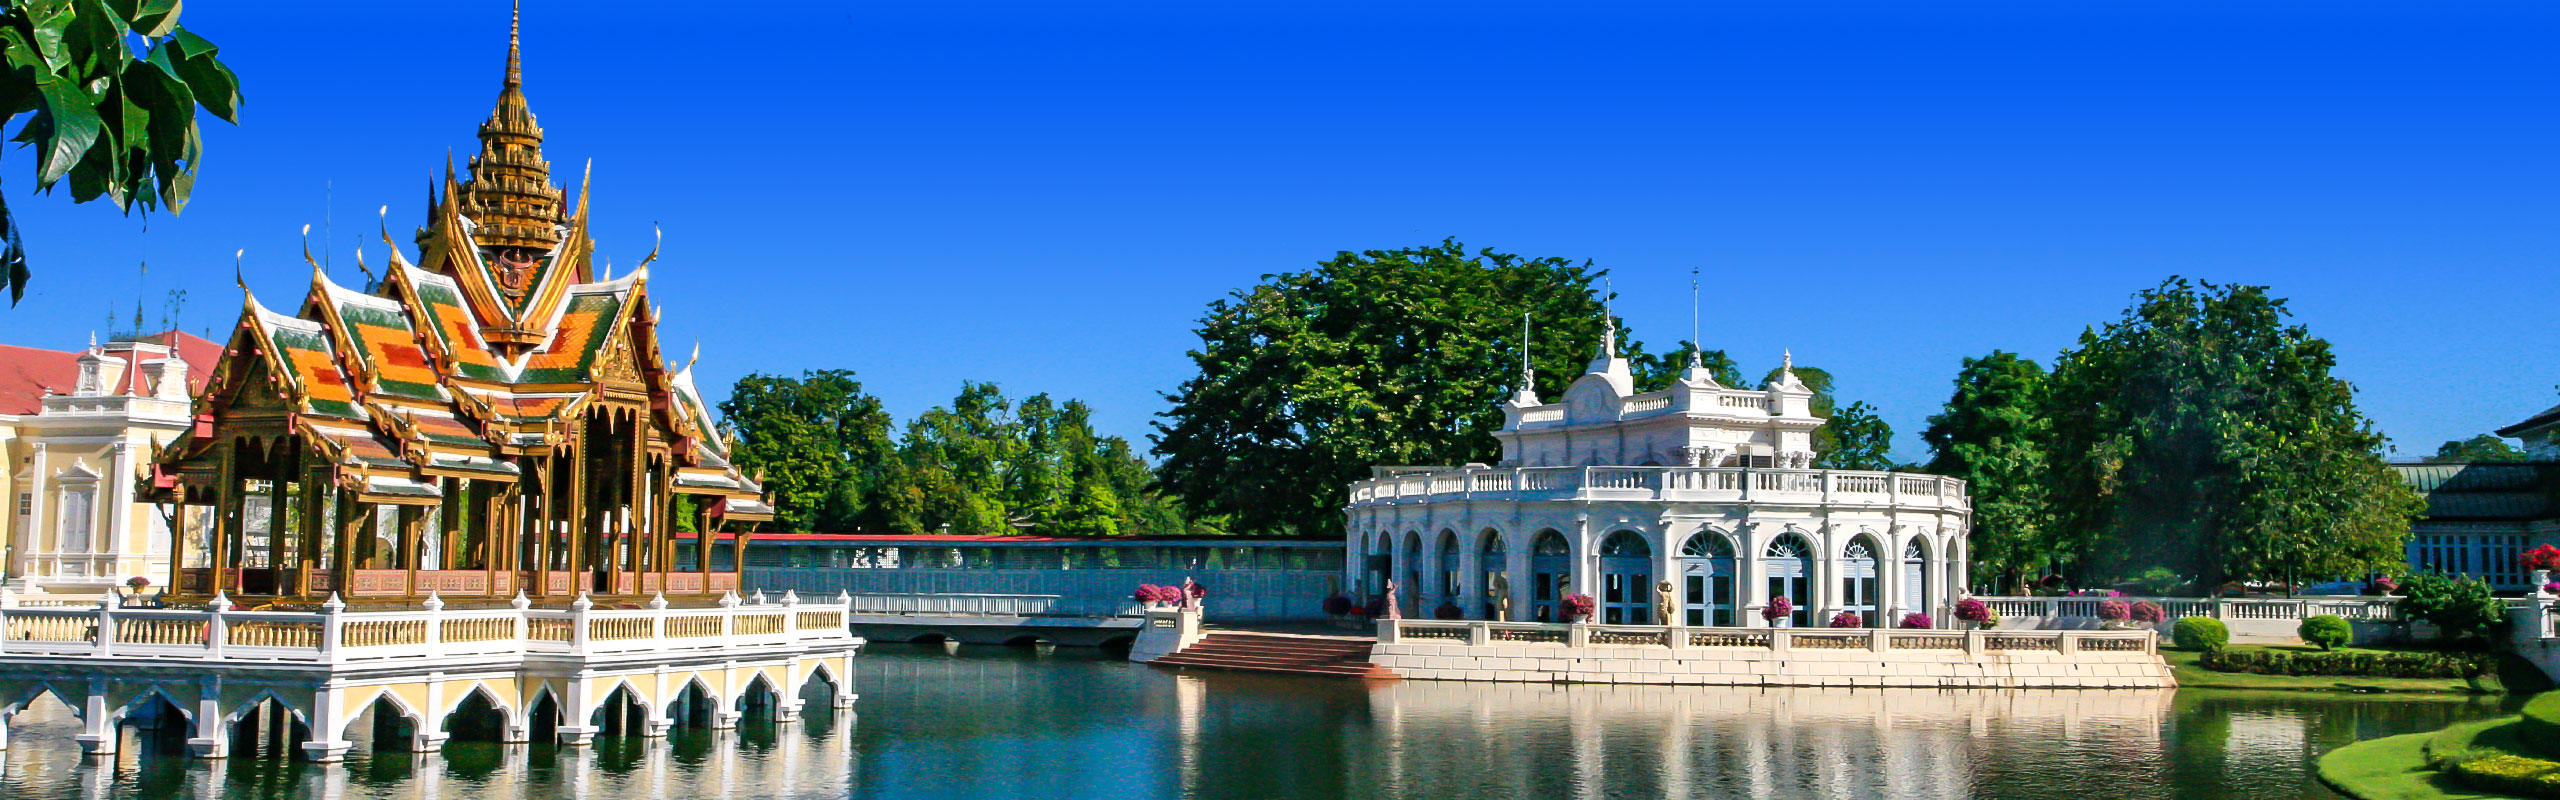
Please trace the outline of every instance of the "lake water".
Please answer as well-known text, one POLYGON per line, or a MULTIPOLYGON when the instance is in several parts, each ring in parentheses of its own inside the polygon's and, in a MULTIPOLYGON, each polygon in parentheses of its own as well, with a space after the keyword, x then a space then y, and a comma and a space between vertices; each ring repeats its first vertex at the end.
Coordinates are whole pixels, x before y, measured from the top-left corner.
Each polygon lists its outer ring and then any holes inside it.
POLYGON ((84 764, 69 709, 47 700, 18 716, 0 767, 0 798, 598 798, 1170 798, 2050 798, 2074 800, 2331 797, 2308 773, 2317 753, 2343 743, 2505 713, 2495 700, 2194 691, 1878 691, 1539 686, 1413 682, 1374 685, 1229 674, 1172 674, 1076 650, 874 645, 857 660, 855 714, 814 713, 804 724, 602 741, 590 749, 455 742, 438 754, 371 753, 363 741, 345 764, 192 759, 130 732, 121 753, 84 764))

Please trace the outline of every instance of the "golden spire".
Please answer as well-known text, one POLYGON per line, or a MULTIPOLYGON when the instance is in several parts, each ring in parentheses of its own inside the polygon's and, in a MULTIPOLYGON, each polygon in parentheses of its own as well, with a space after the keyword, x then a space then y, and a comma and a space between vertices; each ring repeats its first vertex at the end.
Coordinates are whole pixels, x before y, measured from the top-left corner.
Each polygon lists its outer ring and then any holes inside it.
POLYGON ((510 39, 502 89, 491 117, 479 127, 480 152, 468 161, 470 177, 457 197, 461 211, 479 225, 476 240, 484 247, 521 248, 547 252, 561 240, 557 227, 565 222, 563 190, 551 183, 549 165, 540 152, 543 135, 522 92, 520 28, 520 2, 511 14, 510 39))

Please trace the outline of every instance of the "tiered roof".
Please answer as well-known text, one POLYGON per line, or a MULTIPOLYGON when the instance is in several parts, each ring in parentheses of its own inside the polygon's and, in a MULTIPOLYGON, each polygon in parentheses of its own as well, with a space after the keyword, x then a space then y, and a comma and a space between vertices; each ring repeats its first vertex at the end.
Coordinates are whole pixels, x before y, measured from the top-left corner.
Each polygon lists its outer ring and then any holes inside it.
POLYGON ((334 465, 337 481, 365 502, 432 503, 440 499, 439 477, 516 480, 524 457, 545 456, 568 444, 565 423, 601 397, 644 406, 657 440, 673 443, 679 492, 720 496, 731 519, 769 519, 759 485, 733 468, 687 369, 679 373, 661 359, 648 291, 648 261, 620 279, 592 279, 583 188, 575 213, 562 213, 564 193, 552 184, 540 148, 542 136, 521 90, 520 47, 511 31, 506 78, 493 116, 478 129, 482 147, 462 179, 449 170, 417 238, 421 260, 413 265, 394 246, 387 276, 369 292, 338 285, 315 262, 311 285, 295 315, 277 313, 246 292, 239 324, 197 407, 196 434, 164 455, 154 491, 176 491, 211 447, 216 418, 275 414, 334 465))

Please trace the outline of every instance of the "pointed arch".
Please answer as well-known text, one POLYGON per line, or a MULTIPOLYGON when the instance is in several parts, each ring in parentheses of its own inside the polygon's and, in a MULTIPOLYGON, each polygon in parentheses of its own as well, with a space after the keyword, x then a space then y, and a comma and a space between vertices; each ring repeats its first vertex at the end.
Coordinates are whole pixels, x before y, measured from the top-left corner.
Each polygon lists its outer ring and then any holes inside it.
POLYGON ((744 715, 763 715, 768 719, 779 712, 783 696, 766 670, 758 669, 735 697, 729 699, 728 704, 731 710, 744 715))
MULTIPOLYGON (((364 710, 348 715, 340 730, 331 732, 332 737, 338 740, 346 740, 356 721, 370 711, 385 706, 391 707, 399 719, 406 720, 416 732, 428 730, 430 724, 426 716, 388 686, 378 688, 373 695, 353 707, 364 710)), ((231 718, 225 720, 226 724, 236 724, 238 718, 254 706, 254 699, 235 710, 231 718)), ((374 721, 378 730, 385 722, 378 717, 374 721)), ((383 744, 377 740, 374 747, 381 748, 383 744)), ((272 691, 264 693, 260 696, 271 695, 272 691)))
MULTIPOLYGON (((177 710, 181 717, 190 722, 194 721, 195 712, 190 710, 187 703, 181 702, 162 685, 154 683, 135 695, 129 700, 111 711, 108 719, 112 722, 120 721, 130 713, 156 697, 164 701, 177 710)), ((275 696, 281 704, 282 698, 270 689, 250 699, 244 707, 252 706, 266 698, 275 696)), ((293 708, 292 703, 283 704, 300 719, 302 711, 293 708)), ((236 711, 224 723, 236 721, 240 714, 236 711)))
POLYGON ((520 726, 519 711, 509 707, 485 681, 474 681, 470 688, 441 713, 436 729, 451 735, 452 739, 464 741, 505 741, 508 732, 520 726))
POLYGON ((663 719, 674 726, 695 729, 706 729, 716 726, 716 718, 724 702, 699 673, 687 674, 685 682, 664 704, 663 719))
POLYGON ((82 703, 75 703, 70 699, 73 695, 62 692, 48 680, 38 680, 31 685, 14 700, 0 705, 0 720, 4 720, 25 709, 37 700, 48 694, 52 695, 58 702, 70 708, 75 718, 85 718, 85 710, 82 703))

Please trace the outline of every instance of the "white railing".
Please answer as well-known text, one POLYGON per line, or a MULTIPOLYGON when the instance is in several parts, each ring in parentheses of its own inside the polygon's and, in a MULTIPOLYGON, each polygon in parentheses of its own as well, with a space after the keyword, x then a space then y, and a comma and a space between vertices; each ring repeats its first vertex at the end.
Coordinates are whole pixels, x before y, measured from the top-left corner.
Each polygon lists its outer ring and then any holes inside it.
POLYGON ((1047 594, 927 593, 865 593, 850 595, 850 613, 865 615, 1020 617, 1106 617, 1139 616, 1143 610, 1132 598, 1099 601, 1089 598, 1071 598, 1061 595, 1047 594))
POLYGON ((2109 598, 2131 604, 2147 601, 2162 605, 2166 621, 2193 616, 2232 620, 2300 620, 2310 616, 2333 615, 2352 620, 2400 621, 2396 598, 2382 597, 2261 598, 2101 597, 2078 596, 2074 597, 1979 597, 2001 618, 2076 619, 2099 619, 2099 608, 2109 598))
POLYGON ((1478 646, 1527 644, 1567 647, 1633 647, 1670 649, 1741 648, 1786 652, 1799 650, 1934 651, 1969 653, 2040 652, 2074 655, 2083 652, 2132 652, 2157 654, 2158 634, 2151 630, 1964 630, 1860 628, 1732 628, 1384 619, 1376 621, 1380 643, 1446 643, 1478 646))
POLYGON ((1964 510, 1970 507, 1964 481, 1943 476, 1870 471, 1597 466, 1436 469, 1427 473, 1384 477, 1352 483, 1348 493, 1351 506, 1481 499, 1540 500, 1578 499, 1649 500, 1693 502, 1777 502, 1819 505, 1964 510))
POLYGON ((317 612, 236 611, 222 598, 204 610, 119 609, 112 606, 84 609, 0 606, 0 655, 136 658, 181 661, 249 661, 309 663, 360 663, 433 658, 504 657, 534 654, 579 657, 648 652, 806 645, 855 641, 846 624, 850 601, 809 603, 787 593, 778 600, 724 598, 716 608, 674 608, 656 600, 639 609, 598 609, 582 597, 566 609, 537 609, 523 603, 511 608, 448 611, 432 597, 424 611, 349 611, 334 603, 317 612))

